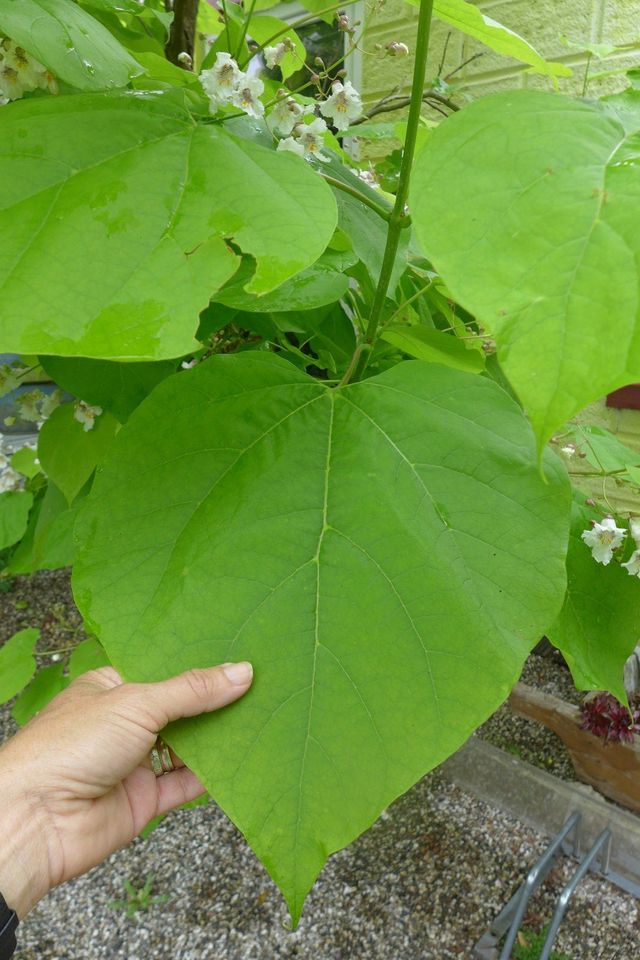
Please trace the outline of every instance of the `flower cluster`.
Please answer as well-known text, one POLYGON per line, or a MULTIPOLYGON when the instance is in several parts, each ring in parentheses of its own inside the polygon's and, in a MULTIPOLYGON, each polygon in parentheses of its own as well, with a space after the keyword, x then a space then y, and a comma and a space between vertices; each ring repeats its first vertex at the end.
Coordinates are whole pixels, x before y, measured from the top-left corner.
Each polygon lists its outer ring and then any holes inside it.
POLYGON ((53 75, 41 64, 27 53, 24 49, 7 37, 0 41, 0 104, 4 105, 10 101, 19 99, 27 92, 31 92, 37 89, 47 90, 52 93, 57 93, 57 84, 53 75))
POLYGON ((103 411, 101 407, 90 405, 84 401, 80 401, 75 405, 73 415, 75 420, 81 423, 85 432, 87 432, 93 429, 96 418, 101 415, 103 411))
POLYGON ((264 105, 259 98, 264 90, 264 83, 257 77, 251 76, 240 70, 237 63, 228 52, 218 52, 214 66, 200 73, 200 82, 209 100, 210 112, 214 113, 226 106, 235 106, 255 118, 264 116, 264 105))
POLYGON ((633 742, 635 733, 640 732, 640 710, 637 703, 632 703, 630 711, 612 695, 605 692, 585 700, 581 707, 581 729, 587 730, 607 742, 633 742))
POLYGON ((0 494, 7 492, 19 490, 23 488, 26 479, 12 467, 9 458, 0 452, 0 494))

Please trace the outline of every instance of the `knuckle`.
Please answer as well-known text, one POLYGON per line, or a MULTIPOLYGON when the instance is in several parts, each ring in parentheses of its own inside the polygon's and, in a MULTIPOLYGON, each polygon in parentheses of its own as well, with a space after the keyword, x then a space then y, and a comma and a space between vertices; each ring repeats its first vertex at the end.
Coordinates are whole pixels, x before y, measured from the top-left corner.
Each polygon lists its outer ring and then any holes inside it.
POLYGON ((218 685, 211 672, 197 668, 193 668, 184 673, 183 676, 185 681, 195 696, 200 700, 208 700, 218 685))

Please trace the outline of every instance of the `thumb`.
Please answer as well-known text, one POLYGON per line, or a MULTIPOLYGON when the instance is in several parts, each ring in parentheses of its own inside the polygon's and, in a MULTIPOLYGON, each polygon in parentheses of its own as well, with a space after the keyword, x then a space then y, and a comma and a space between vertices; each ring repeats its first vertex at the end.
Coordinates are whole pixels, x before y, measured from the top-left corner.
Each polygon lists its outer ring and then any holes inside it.
POLYGON ((196 668, 161 682, 144 684, 145 698, 157 719, 158 730, 175 720, 213 711, 233 702, 239 698, 248 690, 253 678, 253 669, 251 664, 247 662, 227 663, 211 668, 196 668))

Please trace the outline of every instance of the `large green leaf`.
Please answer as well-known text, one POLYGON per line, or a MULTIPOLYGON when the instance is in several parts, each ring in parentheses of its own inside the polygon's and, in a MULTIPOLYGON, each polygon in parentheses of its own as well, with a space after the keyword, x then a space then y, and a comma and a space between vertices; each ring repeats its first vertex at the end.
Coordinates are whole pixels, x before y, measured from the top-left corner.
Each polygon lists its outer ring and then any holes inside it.
POLYGON ((26 491, 7 491, 0 494, 0 550, 13 545, 24 535, 28 523, 29 513, 33 503, 33 497, 31 493, 26 491))
POLYGON ((416 161, 411 194, 413 225, 424 249, 456 299, 496 336, 500 363, 530 415, 541 443, 588 402, 640 377, 639 278, 640 235, 636 226, 640 203, 640 140, 628 137, 618 121, 596 105, 573 101, 557 95, 519 90, 483 98, 446 120, 433 134, 416 161))
POLYGON ((552 643, 560 649, 568 663, 576 686, 584 690, 607 690, 623 701, 627 700, 624 682, 624 665, 640 638, 640 626, 638 618, 638 582, 619 563, 613 562, 606 566, 595 561, 588 546, 581 539, 581 532, 591 529, 591 520, 602 520, 602 514, 585 505, 584 498, 580 496, 573 505, 570 542, 567 557, 568 584, 565 602, 557 621, 547 632, 552 643))
POLYGON ((38 440, 38 455, 42 468, 49 478, 64 495, 69 503, 73 501, 92 474, 96 467, 104 458, 115 437, 119 423, 110 413, 103 413, 94 420, 92 428, 87 431, 75 417, 75 404, 67 403, 58 407, 42 427, 38 440))
POLYGON ((36 663, 34 657, 35 647, 40 631, 35 628, 27 628, 17 632, 0 647, 0 703, 3 703, 16 695, 32 678, 36 668, 36 663))
POLYGON ((81 90, 101 90, 126 86, 130 78, 142 72, 142 68, 108 31, 104 26, 70 0, 0 0, 0 32, 10 37, 52 72, 56 77, 81 90))
POLYGON ((121 430, 76 525, 79 554, 74 576, 75 598, 114 666, 128 678, 148 681, 191 667, 244 658, 254 662, 256 680, 248 696, 230 709, 176 725, 166 736, 241 830, 285 894, 295 923, 309 889, 327 857, 365 830, 393 799, 456 749, 507 695, 531 646, 557 614, 564 595, 569 503, 567 479, 554 457, 547 460, 548 483, 539 476, 533 435, 517 405, 487 379, 412 360, 367 381, 332 390, 271 355, 253 352, 212 358, 185 375, 164 380, 121 430))
MULTIPOLYGON (((530 65, 533 72, 551 76, 571 76, 572 70, 565 64, 547 61, 524 39, 516 33, 483 13, 476 5, 465 0, 434 0, 433 15, 438 19, 456 28, 466 35, 475 39, 502 55, 514 58, 530 65)), ((408 0, 419 7, 420 0, 408 0)))
POLYGON ((331 190, 300 160, 227 133, 220 125, 195 122, 178 96, 139 92, 46 98, 11 105, 0 112, 0 292, 3 307, 0 322, 0 345, 4 351, 127 359, 159 359, 183 355, 194 349, 199 313, 241 263, 226 241, 231 240, 256 258, 257 266, 247 290, 255 294, 266 293, 317 260, 333 235, 337 214, 331 190))
POLYGON ((111 413, 122 423, 159 382, 175 371, 177 363, 169 361, 145 363, 122 363, 83 358, 41 357, 40 361, 44 369, 58 385, 89 404, 96 405, 111 413))

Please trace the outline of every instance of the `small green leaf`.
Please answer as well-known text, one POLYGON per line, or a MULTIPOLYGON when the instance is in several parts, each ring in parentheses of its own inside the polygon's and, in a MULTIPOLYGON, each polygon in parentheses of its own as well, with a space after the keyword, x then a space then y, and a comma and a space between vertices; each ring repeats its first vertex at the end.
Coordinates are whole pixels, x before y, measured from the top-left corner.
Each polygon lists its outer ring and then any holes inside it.
POLYGON ((90 477, 98 464, 103 460, 115 436, 119 426, 118 422, 110 413, 103 413, 96 417, 90 430, 86 430, 74 415, 76 404, 66 403, 57 407, 41 429, 38 441, 38 456, 43 470, 71 504, 90 477))
POLYGON ((36 450, 28 446, 24 446, 15 452, 11 459, 11 464, 12 468, 27 478, 32 479, 39 473, 42 472, 39 464, 36 450))
POLYGON ((35 673, 36 663, 34 656, 35 647, 40 631, 34 628, 28 628, 19 631, 0 647, 0 703, 4 703, 14 697, 31 679, 35 673))
POLYGON ((345 294, 349 283, 348 277, 342 272, 338 272, 334 265, 335 255, 329 253, 322 256, 315 264, 293 277, 275 290, 260 297, 253 296, 245 291, 245 287, 252 275, 253 270, 250 264, 244 264, 230 282, 215 295, 215 301, 239 310, 252 312, 267 313, 302 311, 313 309, 336 302, 345 294))
POLYGON ((414 358, 439 363, 471 373, 481 373, 485 366, 484 357, 477 349, 468 349, 458 337, 433 329, 417 325, 409 326, 388 327, 381 333, 381 338, 414 358))
POLYGON ((24 537, 9 560, 8 569, 12 574, 30 573, 43 569, 55 569, 71 565, 74 559, 73 528, 78 508, 82 501, 79 496, 70 508, 66 499, 53 483, 49 482, 44 496, 35 506, 29 519, 29 525, 24 537))
POLYGON ((606 473, 621 472, 628 470, 629 466, 640 466, 640 453, 632 450, 624 444, 610 431, 596 425, 578 425, 573 433, 573 437, 580 450, 584 453, 586 460, 597 469, 606 473))
POLYGON ((212 356, 185 375, 164 380, 120 431, 75 527, 80 550, 73 577, 76 601, 118 671, 129 680, 156 680, 191 667, 247 658, 254 664, 256 680, 247 696, 227 709, 175 725, 165 736, 243 833, 283 891, 296 923, 308 890, 329 855, 363 832, 389 803, 456 748, 507 696, 531 647, 558 614, 564 595, 570 493, 565 470, 554 455, 545 456, 545 480, 540 476, 533 433, 519 407, 492 381, 435 364, 409 360, 362 382, 332 390, 270 354, 255 352, 212 356))
POLYGON ((29 515, 33 502, 33 497, 30 492, 22 491, 9 491, 0 494, 0 549, 4 549, 16 543, 22 538, 27 528, 29 515))
POLYGON ((51 71, 57 78, 81 90, 101 90, 126 86, 130 78, 142 72, 142 68, 114 38, 104 26, 70 0, 0 0, 0 32, 11 38, 51 71))
POLYGON ((25 724, 65 688, 68 682, 64 675, 64 663, 56 663, 40 669, 33 679, 16 700, 12 709, 13 719, 21 726, 25 724))
POLYGON ((80 643, 74 650, 71 655, 69 663, 69 680, 71 681, 75 679, 83 673, 109 665, 109 661, 101 644, 94 638, 88 638, 80 643))
POLYGON ((336 228, 337 214, 332 192, 315 172, 296 158, 230 134, 219 125, 194 121, 179 90, 166 94, 139 92, 40 98, 13 104, 0 112, 0 289, 3 307, 0 322, 0 338, 6 351, 121 359, 169 359, 195 350, 199 313, 240 264, 228 240, 256 259, 256 270, 247 289, 255 295, 267 293, 318 260, 336 228))
POLYGON ((570 667, 576 688, 584 690, 606 690, 625 703, 626 697, 623 676, 624 665, 639 639, 638 614, 638 581, 614 560, 606 566, 595 561, 588 546, 581 540, 581 533, 591 528, 591 520, 602 520, 602 515, 586 505, 582 495, 576 494, 572 512, 572 522, 567 562, 568 584, 564 605, 558 619, 547 632, 549 639, 562 653, 570 667))
MULTIPOLYGON (((454 27, 466 35, 474 38, 498 53, 518 60, 531 66, 533 72, 553 77, 567 77, 572 75, 572 71, 567 65, 546 60, 524 39, 516 33, 483 13, 476 5, 465 0, 434 0, 433 9, 434 17, 454 27)), ((415 5, 419 5, 419 0, 408 0, 415 5)))

